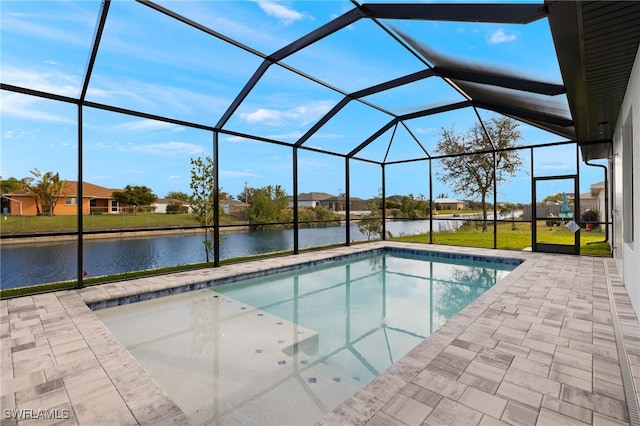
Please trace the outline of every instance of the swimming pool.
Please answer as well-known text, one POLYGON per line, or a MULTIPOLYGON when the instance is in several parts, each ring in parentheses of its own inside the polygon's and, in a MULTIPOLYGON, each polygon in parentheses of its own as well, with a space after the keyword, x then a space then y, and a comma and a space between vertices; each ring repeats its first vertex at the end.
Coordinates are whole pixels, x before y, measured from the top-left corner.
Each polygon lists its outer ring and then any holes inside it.
POLYGON ((170 395, 195 424, 312 424, 387 368, 515 267, 519 262, 488 262, 480 257, 475 260, 455 255, 432 257, 398 250, 348 259, 307 269, 298 269, 287 272, 97 311, 98 316, 170 395))

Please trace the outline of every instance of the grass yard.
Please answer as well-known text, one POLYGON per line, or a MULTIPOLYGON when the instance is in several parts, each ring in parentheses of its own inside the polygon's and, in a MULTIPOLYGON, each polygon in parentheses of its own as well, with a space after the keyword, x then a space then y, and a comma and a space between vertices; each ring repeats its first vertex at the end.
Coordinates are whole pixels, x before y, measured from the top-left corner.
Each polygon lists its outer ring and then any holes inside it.
MULTIPOLYGON (((198 221, 190 214, 143 213, 145 214, 89 215, 83 217, 83 230, 92 230, 123 229, 158 227, 172 227, 195 226, 199 225, 198 221)), ((76 216, 0 216, 0 231, 4 234, 28 233, 65 231, 74 231, 78 228, 76 216)), ((221 223, 229 223, 236 219, 221 215, 221 223)))
MULTIPOLYGON (((486 248, 493 248, 493 227, 491 223, 487 232, 482 232, 480 227, 465 227, 457 231, 433 232, 433 242, 437 244, 486 248)), ((531 246, 531 226, 527 223, 517 223, 514 230, 511 223, 499 223, 497 231, 497 249, 522 250, 531 246)), ((611 256, 611 249, 609 243, 603 243, 604 233, 598 230, 586 232, 583 228, 580 232, 580 254, 592 256, 611 256)), ((556 227, 550 227, 544 226, 538 228, 538 242, 557 244, 573 244, 574 233, 564 226, 556 227)), ((392 240, 407 242, 429 243, 429 234, 397 237, 392 240)))

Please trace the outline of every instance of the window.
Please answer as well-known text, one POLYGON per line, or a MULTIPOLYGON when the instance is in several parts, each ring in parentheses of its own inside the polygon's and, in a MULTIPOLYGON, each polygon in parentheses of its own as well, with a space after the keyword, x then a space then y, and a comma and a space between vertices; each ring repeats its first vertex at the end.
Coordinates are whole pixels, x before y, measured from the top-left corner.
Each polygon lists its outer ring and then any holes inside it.
POLYGON ((68 197, 66 198, 65 199, 65 205, 77 205, 78 203, 78 199, 75 197, 68 197))

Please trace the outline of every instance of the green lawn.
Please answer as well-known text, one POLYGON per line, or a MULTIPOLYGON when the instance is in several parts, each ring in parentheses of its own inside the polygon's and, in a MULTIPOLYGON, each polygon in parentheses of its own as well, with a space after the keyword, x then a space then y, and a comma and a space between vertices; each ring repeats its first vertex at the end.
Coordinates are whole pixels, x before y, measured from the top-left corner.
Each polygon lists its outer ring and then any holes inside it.
MULTIPOLYGON (((481 227, 466 227, 458 231, 433 232, 433 242, 437 244, 486 248, 493 248, 493 228, 491 224, 487 232, 482 232, 481 227)), ((531 246, 531 229, 529 223, 516 223, 514 227, 511 223, 499 223, 497 237, 497 249, 522 250, 531 246)), ((580 232, 580 255, 601 256, 611 256, 611 251, 609 243, 602 243, 605 234, 599 230, 587 232, 583 228, 580 232)), ((557 244, 573 244, 574 234, 564 226, 556 227, 549 227, 543 226, 538 228, 538 242, 557 244)), ((429 243, 429 234, 413 235, 393 238, 397 241, 424 243, 429 243)))
MULTIPOLYGON (((145 213, 134 215, 130 214, 104 215, 88 215, 83 217, 83 230, 129 229, 133 228, 198 226, 198 221, 190 214, 179 214, 145 213)), ((4 234, 63 231, 74 231, 78 228, 76 216, 1 216, 0 221, 0 231, 4 234)), ((232 221, 228 216, 221 216, 222 223, 228 223, 232 221)))

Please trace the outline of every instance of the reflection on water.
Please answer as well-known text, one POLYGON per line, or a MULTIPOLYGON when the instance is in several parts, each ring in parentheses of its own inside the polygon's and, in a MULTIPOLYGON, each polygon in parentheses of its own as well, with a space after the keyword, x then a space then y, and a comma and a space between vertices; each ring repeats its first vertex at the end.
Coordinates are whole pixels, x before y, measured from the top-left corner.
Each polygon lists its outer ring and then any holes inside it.
POLYGON ((293 271, 96 311, 98 316, 182 409, 194 425, 211 424, 311 425, 390 366, 489 288, 515 266, 463 260, 439 259, 398 253, 378 255, 293 271))
MULTIPOLYGON (((89 277, 203 262, 206 261, 202 236, 197 234, 178 235, 94 240, 86 240, 83 245, 83 269, 89 277)), ((77 269, 77 244, 74 240, 65 242, 4 245, 0 248, 1 263, 0 268, 1 277, 0 288, 8 288, 76 279, 77 269)), ((223 241, 220 248, 221 259, 225 259, 293 249, 293 229, 263 230, 223 234, 223 241)), ((345 243, 345 226, 322 228, 304 228, 299 230, 299 247, 304 248, 345 243)), ((429 231, 429 221, 388 222, 386 228, 394 235, 425 233, 429 231)), ((350 228, 351 240, 367 240, 358 230, 354 223, 350 228)), ((460 222, 438 220, 434 222, 434 228, 456 226, 460 222)))

